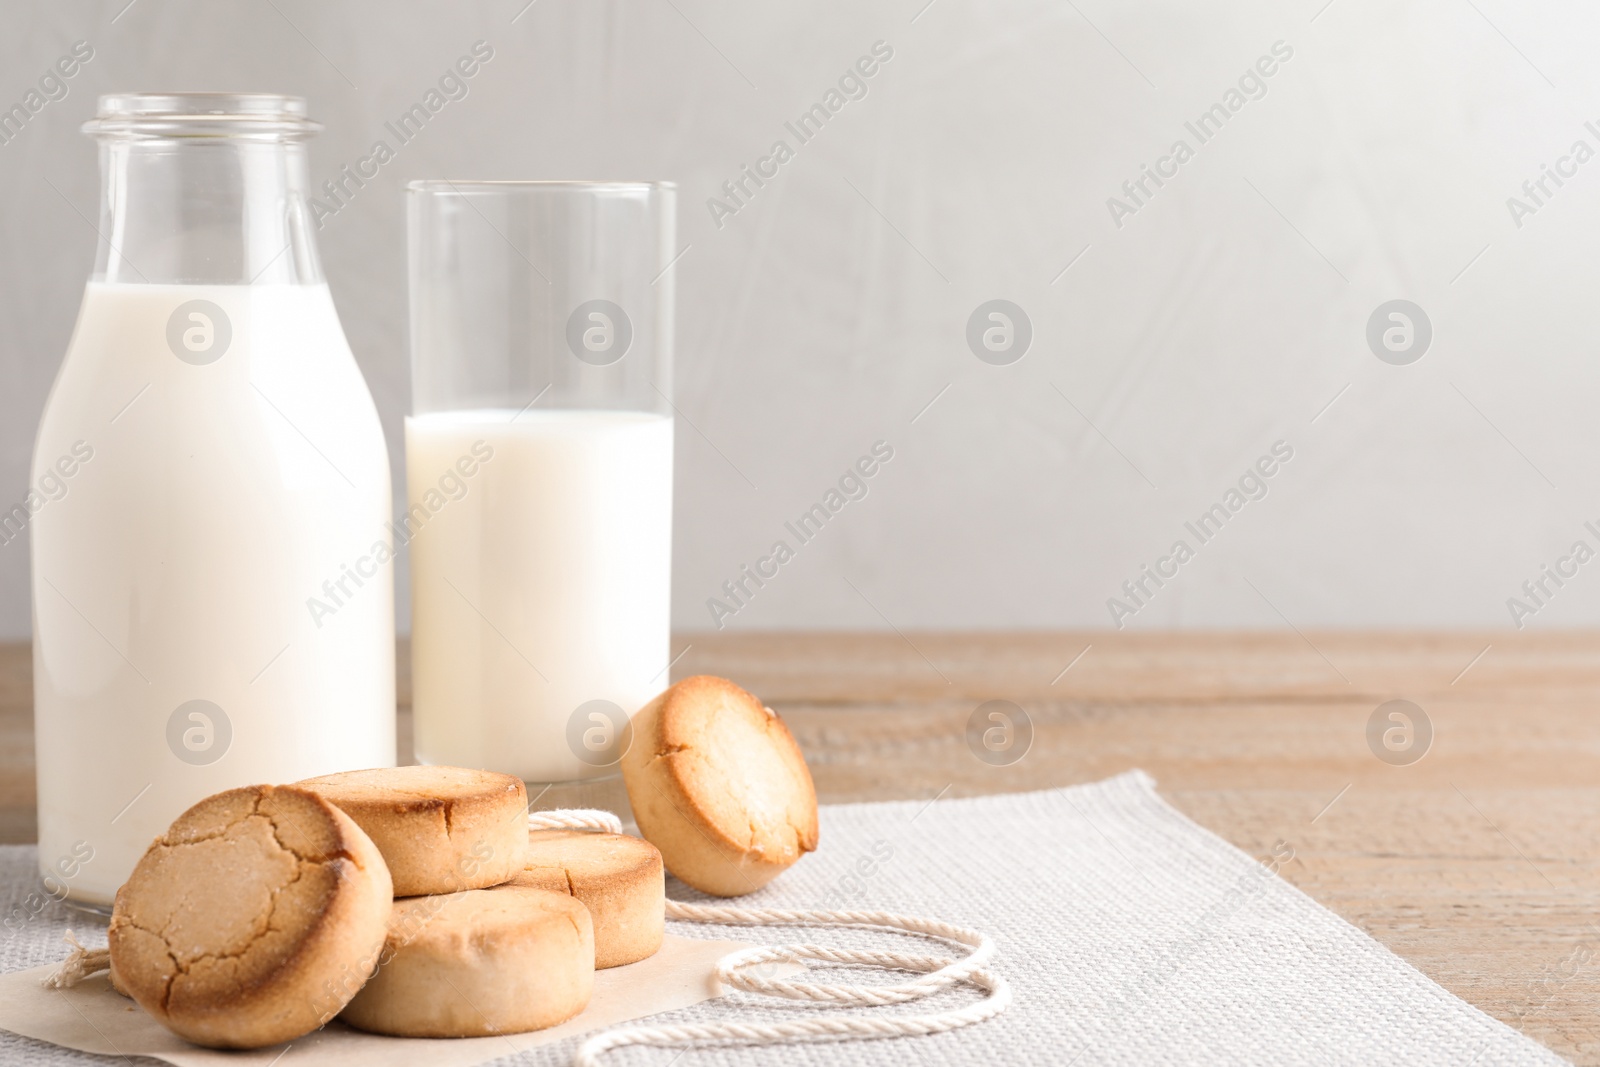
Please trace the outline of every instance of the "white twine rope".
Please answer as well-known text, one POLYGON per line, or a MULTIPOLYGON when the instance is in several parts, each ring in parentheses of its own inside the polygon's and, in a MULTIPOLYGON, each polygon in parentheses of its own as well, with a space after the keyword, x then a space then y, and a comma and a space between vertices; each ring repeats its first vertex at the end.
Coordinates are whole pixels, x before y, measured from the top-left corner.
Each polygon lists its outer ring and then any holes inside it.
POLYGON ((65 932, 64 940, 72 946, 72 951, 56 970, 42 981, 46 989, 66 989, 74 987, 89 977, 110 967, 110 954, 108 949, 91 949, 81 944, 70 929, 65 932))
POLYGON ((573 829, 618 834, 622 833, 623 828, 620 818, 608 811, 593 809, 563 809, 528 813, 529 830, 573 829))
MULTIPOLYGON (((906 1003, 964 984, 986 992, 984 1000, 958 1008, 918 1015, 852 1015, 773 1023, 726 1023, 627 1027, 602 1032, 583 1041, 574 1052, 574 1067, 597 1067, 605 1052, 628 1046, 671 1047, 705 1042, 771 1044, 824 1039, 866 1039, 924 1035, 948 1031, 994 1018, 1009 1006, 1012 994, 1003 979, 982 968, 994 956, 995 944, 983 933, 939 921, 882 912, 764 909, 686 903, 667 899, 666 917, 679 921, 724 925, 781 926, 826 926, 919 935, 971 950, 959 958, 837 948, 806 944, 751 948, 728 955, 718 962, 715 976, 726 987, 791 1002, 840 1007, 872 1007, 906 1003), (804 960, 836 966, 871 967, 921 976, 893 985, 821 984, 760 976, 746 969, 804 960)), ((611 813, 591 811, 530 813, 532 829, 567 828, 620 832, 620 822, 611 813)))

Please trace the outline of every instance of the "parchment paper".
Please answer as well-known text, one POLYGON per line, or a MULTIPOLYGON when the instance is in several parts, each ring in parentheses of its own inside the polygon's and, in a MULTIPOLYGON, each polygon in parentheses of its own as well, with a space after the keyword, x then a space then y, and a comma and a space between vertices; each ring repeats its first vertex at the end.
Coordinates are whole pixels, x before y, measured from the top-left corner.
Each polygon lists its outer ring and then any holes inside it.
POLYGON ((179 1067, 206 1067, 273 1064, 291 1047, 295 1067, 467 1067, 565 1038, 720 997, 713 966, 722 956, 750 946, 745 942, 685 939, 667 933, 661 949, 651 958, 630 965, 597 971, 592 999, 585 1011, 569 1022, 542 1031, 493 1037, 452 1039, 409 1039, 366 1034, 335 1022, 289 1044, 251 1051, 223 1051, 195 1047, 164 1028, 130 1000, 114 992, 103 972, 69 990, 49 990, 41 984, 54 965, 0 975, 0 1028, 79 1051, 102 1054, 155 1057, 179 1067))

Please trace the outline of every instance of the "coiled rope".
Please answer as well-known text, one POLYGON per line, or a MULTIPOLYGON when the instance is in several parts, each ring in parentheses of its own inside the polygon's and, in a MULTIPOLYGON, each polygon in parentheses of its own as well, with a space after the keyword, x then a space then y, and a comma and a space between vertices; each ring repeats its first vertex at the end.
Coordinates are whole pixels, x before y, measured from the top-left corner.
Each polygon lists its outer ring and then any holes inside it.
MULTIPOLYGON (((584 1039, 574 1052, 574 1067, 597 1067, 605 1052, 628 1046, 676 1047, 705 1043, 773 1044, 826 1039, 867 1039, 924 1035, 948 1031, 994 1018, 1009 1006, 1012 994, 1002 978, 983 968, 995 955, 994 942, 982 933, 940 921, 876 911, 795 910, 698 904, 666 900, 666 917, 675 921, 732 926, 821 926, 915 935, 942 941, 966 950, 965 956, 953 957, 838 948, 806 944, 749 948, 720 959, 715 974, 722 986, 787 1002, 839 1007, 875 1007, 908 1003, 966 984, 987 994, 976 1003, 931 1013, 898 1015, 850 1015, 771 1023, 723 1023, 620 1027, 584 1039), (808 962, 847 967, 870 967, 920 976, 909 981, 885 985, 828 984, 796 981, 754 973, 755 969, 808 962)), ((531 829, 582 829, 620 833, 621 821, 608 812, 583 810, 530 814, 531 829)))

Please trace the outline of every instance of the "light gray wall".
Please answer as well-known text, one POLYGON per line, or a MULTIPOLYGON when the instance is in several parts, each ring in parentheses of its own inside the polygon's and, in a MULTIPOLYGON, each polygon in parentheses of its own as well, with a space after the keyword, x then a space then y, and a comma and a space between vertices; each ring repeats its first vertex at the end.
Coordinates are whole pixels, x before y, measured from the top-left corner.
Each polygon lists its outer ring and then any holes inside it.
MULTIPOLYGON (((173 2, 6 4, 0 36, 0 101, 9 103, 78 38, 92 42, 96 57, 0 154, 0 501, 22 498, 33 431, 92 263, 98 180, 91 143, 77 132, 100 91, 159 88, 261 89, 304 93, 327 128, 311 156, 318 181, 358 156, 478 38, 492 43, 496 58, 319 236, 334 295, 401 468, 399 425, 406 408, 402 183, 412 177, 661 177, 680 183, 678 438, 675 616, 680 629, 710 626, 705 602, 881 438, 895 458, 728 625, 735 627, 1110 626, 1107 599, 1181 537, 1198 551, 1128 626, 1512 625, 1506 599, 1579 538, 1600 549, 1595 407, 1600 159, 1585 164, 1518 226, 1506 201, 1580 139, 1600 150, 1596 11, 1573 2, 1535 11, 1501 0, 1279 2, 856 0, 785 6, 681 0, 446 4, 173 2), (785 131, 880 39, 894 56, 746 207, 717 226, 705 202, 785 131), (1018 303, 1033 323, 1031 350, 1009 367, 980 363, 963 338, 969 314, 993 297, 1018 303), (1431 349, 1409 367, 1380 363, 1364 338, 1370 313, 1396 297, 1419 303, 1434 325, 1431 349), (1281 439, 1295 454, 1209 545, 1183 529, 1281 439), (1185 129, 1280 40, 1294 53, 1207 144, 1185 129), (1115 223, 1106 201, 1182 137, 1196 152, 1136 213, 1115 223)), ((1600 563, 1589 563, 1528 624, 1591 624, 1600 608, 1600 563)), ((0 637, 27 634, 26 545, 0 545, 0 637)))

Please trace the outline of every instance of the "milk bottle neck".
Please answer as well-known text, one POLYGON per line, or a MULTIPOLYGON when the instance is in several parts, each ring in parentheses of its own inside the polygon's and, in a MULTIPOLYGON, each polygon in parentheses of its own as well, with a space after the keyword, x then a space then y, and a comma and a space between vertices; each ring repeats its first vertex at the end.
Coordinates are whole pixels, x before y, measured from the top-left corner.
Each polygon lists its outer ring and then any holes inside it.
POLYGON ((101 115, 84 128, 100 140, 102 196, 95 281, 138 284, 316 284, 322 280, 305 194, 307 180, 304 140, 317 125, 280 109, 285 98, 200 94, 130 94, 102 99, 101 115))

